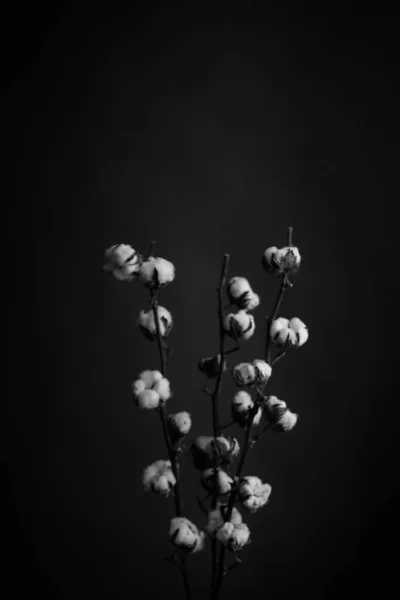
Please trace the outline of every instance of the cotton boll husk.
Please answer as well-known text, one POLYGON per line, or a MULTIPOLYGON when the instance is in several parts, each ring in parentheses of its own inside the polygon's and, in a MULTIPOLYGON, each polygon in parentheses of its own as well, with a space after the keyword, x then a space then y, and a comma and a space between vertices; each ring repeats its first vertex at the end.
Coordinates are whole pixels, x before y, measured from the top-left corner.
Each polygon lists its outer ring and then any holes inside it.
POLYGON ((274 424, 278 422, 288 409, 286 403, 275 396, 268 396, 264 408, 264 417, 269 423, 274 424))
POLYGON ((151 389, 146 389, 136 395, 136 401, 138 406, 143 409, 150 410, 154 409, 158 407, 160 402, 160 396, 155 390, 151 389))
POLYGON ((170 383, 168 379, 164 378, 162 378, 154 384, 153 389, 158 393, 161 400, 165 402, 166 401, 171 397, 170 383))
POLYGON ((248 315, 249 319, 249 324, 246 330, 243 331, 242 336, 243 339, 246 340, 250 339, 253 335, 255 331, 255 320, 253 316, 254 315, 248 315))
MULTIPOLYGON (((199 360, 198 365, 199 370, 204 373, 210 378, 217 377, 220 367, 221 359, 221 355, 220 354, 210 357, 203 358, 199 360)), ((224 362, 223 371, 227 370, 227 362, 225 358, 224 362)))
POLYGON ((301 256, 298 248, 294 246, 285 246, 275 252, 274 258, 277 264, 284 270, 289 271, 295 268, 300 266, 301 256))

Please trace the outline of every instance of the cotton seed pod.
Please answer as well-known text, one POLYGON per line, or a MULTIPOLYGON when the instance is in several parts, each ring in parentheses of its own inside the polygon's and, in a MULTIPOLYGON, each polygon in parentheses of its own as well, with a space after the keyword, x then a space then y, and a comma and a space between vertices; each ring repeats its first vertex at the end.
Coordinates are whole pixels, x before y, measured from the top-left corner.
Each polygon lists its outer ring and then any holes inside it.
MULTIPOLYGON (((221 355, 220 354, 210 357, 202 358, 198 363, 198 367, 200 371, 207 375, 208 378, 213 378, 217 377, 220 368, 221 360, 221 355)), ((226 371, 227 367, 227 362, 225 358, 224 363, 223 371, 226 371)))
POLYGON ((201 483, 204 489, 210 493, 215 490, 218 495, 225 495, 231 492, 233 482, 233 478, 224 471, 220 469, 209 468, 202 472, 201 483))
POLYGON ((230 337, 247 340, 254 334, 255 328, 255 321, 253 315, 249 314, 244 310, 240 310, 236 313, 229 313, 224 319, 223 325, 226 332, 230 337))
POLYGON ((205 544, 205 533, 200 531, 190 520, 184 517, 173 517, 170 522, 169 538, 171 543, 189 553, 194 553, 203 549, 205 544))
POLYGON ((258 295, 254 293, 247 279, 243 277, 232 277, 227 285, 227 294, 231 304, 236 305, 239 309, 252 310, 258 306, 260 302, 260 299, 258 295))
POLYGON ((218 465, 226 465, 237 457, 240 451, 240 447, 237 439, 233 437, 226 438, 223 436, 218 437, 214 440, 213 436, 199 436, 192 444, 191 451, 194 467, 197 469, 204 470, 215 466, 215 462, 218 465))
POLYGON ((247 525, 243 523, 236 526, 229 522, 226 522, 217 532, 216 537, 220 543, 230 550, 235 551, 242 549, 246 545, 250 542, 250 531, 247 525))
MULTIPOLYGON (((231 409, 232 419, 238 424, 243 427, 247 424, 250 410, 254 407, 254 403, 250 395, 245 390, 239 390, 235 395, 232 401, 231 409)), ((253 424, 254 426, 258 425, 261 419, 263 413, 260 406, 257 412, 253 419, 253 424)))
POLYGON ((155 493, 163 496, 168 497, 173 488, 176 484, 176 479, 172 470, 170 461, 159 460, 146 468, 143 472, 143 483, 146 491, 151 490, 155 493))
POLYGON ((158 289, 173 281, 175 277, 175 268, 172 262, 165 259, 151 256, 144 262, 142 264, 139 271, 139 275, 142 282, 149 288, 158 289))
POLYGON ((271 337, 278 347, 299 347, 307 341, 308 337, 308 330, 306 326, 299 318, 296 317, 289 320, 284 318, 280 318, 273 321, 271 325, 270 332, 271 337))
POLYGON ((132 282, 138 275, 142 261, 141 255, 134 250, 130 245, 124 244, 116 244, 105 250, 103 269, 108 272, 111 272, 118 281, 132 282))
POLYGON ((252 363, 256 370, 256 381, 257 385, 261 385, 266 384, 270 377, 272 373, 272 369, 270 365, 265 361, 261 359, 255 359, 252 363))
POLYGON ((294 246, 287 246, 279 249, 275 246, 271 246, 265 250, 262 259, 262 266, 267 272, 278 276, 284 274, 282 273, 295 275, 299 269, 301 261, 301 257, 298 248, 294 246))
POLYGON ((171 397, 171 393, 169 380, 162 376, 161 372, 147 370, 140 373, 139 379, 133 382, 132 387, 132 394, 138 407, 150 410, 156 408, 171 397))
POLYGON ((269 483, 262 483, 261 479, 255 476, 247 476, 242 478, 239 484, 238 494, 244 508, 248 509, 250 512, 255 513, 268 502, 272 489, 269 483))
POLYGON ((183 411, 178 413, 172 414, 168 416, 168 421, 167 421, 170 434, 174 442, 180 439, 189 433, 192 423, 191 418, 189 412, 183 411))
POLYGON ((296 424, 298 419, 298 415, 290 411, 287 407, 286 403, 275 396, 269 396, 266 401, 263 412, 265 420, 270 423, 272 430, 276 432, 283 432, 290 431, 296 424))
MULTIPOLYGON (((141 311, 137 320, 137 324, 140 330, 146 338, 152 341, 157 340, 157 329, 153 311, 152 309, 148 311, 141 311)), ((157 308, 157 312, 160 329, 161 338, 166 338, 169 334, 173 326, 172 314, 165 308, 160 306, 157 308)))
POLYGON ((232 372, 232 376, 237 386, 244 387, 254 387, 257 383, 257 374, 256 367, 252 364, 243 362, 233 367, 232 372))
MULTIPOLYGON (((215 537, 218 530, 224 525, 226 517, 226 513, 228 506, 227 504, 221 504, 218 500, 216 508, 208 513, 208 521, 205 530, 211 537, 215 537)), ((239 511, 234 506, 229 521, 235 526, 242 523, 242 517, 239 511)))

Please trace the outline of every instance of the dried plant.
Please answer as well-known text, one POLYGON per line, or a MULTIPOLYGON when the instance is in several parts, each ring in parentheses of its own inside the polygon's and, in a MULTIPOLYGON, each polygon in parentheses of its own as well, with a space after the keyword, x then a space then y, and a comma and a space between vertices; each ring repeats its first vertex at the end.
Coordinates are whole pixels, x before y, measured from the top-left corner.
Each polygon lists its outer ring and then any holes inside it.
POLYGON ((173 497, 175 506, 175 516, 170 519, 169 539, 173 546, 173 554, 167 558, 180 568, 187 600, 191 598, 187 566, 189 556, 205 549, 209 538, 211 550, 211 569, 210 600, 219 600, 224 576, 242 562, 237 553, 250 543, 250 531, 235 504, 239 505, 243 511, 255 513, 268 503, 271 493, 271 485, 262 481, 258 476, 244 474, 245 462, 250 451, 266 432, 288 432, 296 425, 298 416, 289 409, 283 400, 265 393, 265 389, 273 372, 274 365, 291 349, 300 347, 309 339, 306 325, 298 317, 290 318, 277 317, 285 291, 293 286, 291 279, 299 270, 301 258, 298 248, 292 245, 292 228, 288 228, 288 243, 284 248, 268 247, 262 257, 262 266, 266 272, 280 279, 280 286, 274 307, 266 320, 265 346, 262 353, 251 362, 238 362, 229 368, 227 357, 240 351, 242 345, 253 336, 256 325, 252 311, 260 306, 260 296, 253 291, 247 279, 243 277, 228 278, 229 255, 225 253, 217 290, 219 341, 219 348, 217 354, 200 359, 197 366, 209 382, 203 391, 210 396, 212 411, 212 435, 199 436, 189 444, 194 468, 201 471, 200 482, 206 493, 205 499, 197 498, 199 506, 208 517, 203 529, 197 526, 183 514, 179 458, 185 449, 183 444, 191 430, 191 415, 186 411, 167 414, 166 409, 172 395, 170 382, 167 377, 167 361, 170 351, 166 341, 173 327, 173 317, 167 309, 159 305, 158 296, 163 287, 173 282, 176 268, 170 261, 154 256, 155 242, 151 244, 149 256, 145 259, 129 245, 117 244, 106 250, 104 268, 122 282, 141 281, 148 290, 150 309, 140 311, 137 321, 138 327, 146 339, 157 342, 160 362, 159 370, 146 370, 140 373, 132 384, 132 396, 137 406, 145 410, 158 412, 168 455, 146 467, 143 472, 143 488, 166 498, 173 497), (219 406, 223 376, 231 376, 237 388, 231 403, 232 422, 227 426, 236 425, 243 434, 243 441, 222 435, 226 426, 220 425, 219 406), (224 292, 228 295, 230 313, 226 313, 224 306, 224 292), (254 429, 261 426, 261 431, 255 435, 254 429), (226 347, 229 340, 234 344, 231 348, 226 347), (230 554, 233 558, 228 565, 227 559, 230 554))

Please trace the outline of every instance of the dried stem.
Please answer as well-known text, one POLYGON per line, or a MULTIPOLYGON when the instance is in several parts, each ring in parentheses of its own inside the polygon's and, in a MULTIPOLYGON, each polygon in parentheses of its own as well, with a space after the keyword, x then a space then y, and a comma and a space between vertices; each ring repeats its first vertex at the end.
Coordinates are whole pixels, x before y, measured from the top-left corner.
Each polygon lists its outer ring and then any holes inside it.
MULTIPOLYGON (((174 488, 174 496, 176 516, 182 516, 183 512, 183 506, 179 474, 179 464, 177 458, 177 453, 174 449, 171 440, 168 429, 166 412, 164 402, 159 405, 159 413, 164 437, 172 470, 176 480, 174 488)), ((150 292, 151 304, 155 321, 156 328, 157 342, 160 359, 160 369, 163 376, 167 376, 166 352, 161 333, 158 315, 158 305, 157 294, 154 288, 150 288, 150 292)), ((189 583, 186 560, 186 555, 183 551, 182 556, 181 572, 187 600, 191 600, 191 593, 189 583)), ((153 247, 156 242, 152 242, 153 247)))
MULTIPOLYGON (((221 428, 219 423, 218 402, 221 389, 224 371, 226 351, 225 350, 225 333, 223 319, 224 321, 223 293, 226 283, 229 261, 229 254, 225 254, 223 260, 218 287, 217 286, 218 308, 219 340, 219 367, 216 381, 214 389, 211 395, 212 403, 212 413, 213 431, 214 441, 221 433, 221 428)), ((212 575, 211 578, 211 594, 214 588, 217 570, 217 541, 213 538, 211 542, 212 575)), ((217 490, 218 474, 216 468, 216 459, 215 461, 215 473, 211 504, 212 509, 215 509, 217 505, 217 490)))

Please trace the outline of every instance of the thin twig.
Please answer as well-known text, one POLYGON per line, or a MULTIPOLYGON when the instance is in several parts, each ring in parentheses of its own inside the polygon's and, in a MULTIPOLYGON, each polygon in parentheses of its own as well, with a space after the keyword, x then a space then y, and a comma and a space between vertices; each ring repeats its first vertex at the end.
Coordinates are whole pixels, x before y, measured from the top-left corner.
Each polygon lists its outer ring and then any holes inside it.
MULTIPOLYGON (((164 437, 172 470, 176 480, 174 488, 174 499, 176 516, 182 516, 183 512, 183 507, 182 496, 180 487, 179 468, 179 464, 177 458, 177 453, 174 451, 167 425, 167 418, 165 410, 165 404, 161 403, 158 409, 159 413, 164 437)), ((158 307, 157 294, 153 287, 150 291, 151 304, 155 321, 156 329, 157 341, 160 359, 160 370, 164 378, 167 374, 167 368, 165 348, 162 338, 158 314, 158 307)), ((187 600, 191 600, 191 595, 186 562, 187 558, 184 552, 182 558, 181 572, 187 600)))

